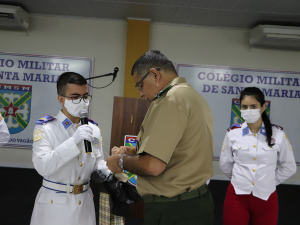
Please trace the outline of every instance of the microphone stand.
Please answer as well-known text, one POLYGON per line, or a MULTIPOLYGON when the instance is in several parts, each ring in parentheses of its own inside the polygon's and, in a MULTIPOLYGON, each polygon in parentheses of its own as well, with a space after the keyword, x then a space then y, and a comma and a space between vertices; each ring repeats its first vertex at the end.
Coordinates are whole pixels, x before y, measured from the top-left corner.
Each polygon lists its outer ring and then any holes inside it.
POLYGON ((89 80, 102 77, 111 76, 113 75, 113 79, 112 82, 107 85, 103 87, 94 87, 88 84, 90 87, 98 89, 104 88, 108 86, 112 83, 113 83, 116 77, 119 70, 119 69, 120 68, 116 67, 115 66, 114 71, 115 72, 106 74, 93 77, 86 78, 86 80, 89 80))

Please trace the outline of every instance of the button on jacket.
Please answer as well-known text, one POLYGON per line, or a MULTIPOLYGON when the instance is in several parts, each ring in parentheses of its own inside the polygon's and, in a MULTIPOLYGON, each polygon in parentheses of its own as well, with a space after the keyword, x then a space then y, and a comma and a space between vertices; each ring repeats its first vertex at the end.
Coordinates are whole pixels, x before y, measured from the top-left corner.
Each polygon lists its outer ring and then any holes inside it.
POLYGON ((275 191, 277 186, 296 172, 296 164, 291 145, 287 136, 280 126, 272 125, 272 141, 276 144, 269 148, 266 138, 266 130, 263 123, 259 133, 252 133, 246 123, 242 123, 228 129, 223 144, 219 162, 220 168, 231 180, 231 182, 234 187, 236 194, 240 195, 253 193, 254 196, 264 200, 268 200, 269 196, 275 191), (276 169, 278 159, 280 166, 276 169))
MULTIPOLYGON (((104 160, 103 153, 101 135, 100 129, 96 125, 89 123, 93 130, 94 141, 92 143, 92 154, 85 154, 84 141, 77 146, 72 137, 77 128, 81 124, 74 124, 60 111, 56 117, 42 125, 36 125, 34 129, 34 133, 33 154, 32 159, 35 168, 41 176, 50 181, 66 184, 83 183, 89 181, 91 173, 96 169, 100 169, 107 168, 104 160)), ((96 225, 95 212, 91 188, 80 194, 57 193, 56 191, 50 190, 42 186, 37 195, 30 225, 96 225)))

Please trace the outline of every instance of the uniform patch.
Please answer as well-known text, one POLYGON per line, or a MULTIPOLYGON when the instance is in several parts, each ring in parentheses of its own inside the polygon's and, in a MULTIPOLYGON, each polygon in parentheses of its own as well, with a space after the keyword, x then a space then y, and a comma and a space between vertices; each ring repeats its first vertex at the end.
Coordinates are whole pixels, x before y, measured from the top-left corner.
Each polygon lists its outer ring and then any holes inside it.
POLYGON ((97 126, 98 126, 98 123, 91 119, 88 119, 89 122, 97 126))
POLYGON ((223 142, 222 149, 223 153, 225 150, 225 143, 223 142))
POLYGON ((35 142, 42 139, 42 130, 39 130, 39 129, 35 131, 33 135, 33 142, 35 142))
POLYGON ((69 128, 73 123, 67 118, 62 122, 62 123, 65 129, 69 128))
MULTIPOLYGON (((270 144, 275 144, 276 140, 277 139, 271 138, 270 144)), ((268 140, 266 139, 267 144, 268 142, 268 140)))
POLYGON ((242 124, 234 124, 228 128, 227 131, 229 131, 237 128, 241 128, 242 126, 242 124))
POLYGON ((262 128, 261 126, 260 133, 266 136, 266 130, 263 126, 262 128))
POLYGON ((290 152, 291 150, 292 152, 292 147, 289 141, 288 143, 290 152))
POLYGON ((97 145, 99 143, 99 139, 95 137, 94 137, 93 141, 92 141, 94 145, 97 145))
POLYGON ((243 128, 243 135, 242 133, 243 136, 249 134, 249 129, 250 128, 247 127, 243 128))
POLYGON ((1 112, 0 114, 0 122, 3 118, 1 112))

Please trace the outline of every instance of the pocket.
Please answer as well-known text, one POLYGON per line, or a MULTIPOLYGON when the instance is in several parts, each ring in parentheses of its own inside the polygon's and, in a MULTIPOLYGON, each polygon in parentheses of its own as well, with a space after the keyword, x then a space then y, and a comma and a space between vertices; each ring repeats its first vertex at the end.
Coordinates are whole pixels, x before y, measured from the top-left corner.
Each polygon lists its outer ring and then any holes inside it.
POLYGON ((263 152, 262 151, 263 156, 262 154, 262 159, 265 161, 274 161, 276 164, 277 160, 277 156, 279 151, 279 146, 277 145, 273 145, 275 146, 270 147, 266 144, 262 146, 263 152))
POLYGON ((50 194, 42 193, 39 198, 38 201, 39 204, 55 204, 64 205, 66 204, 67 200, 66 196, 62 196, 54 195, 50 194))
POLYGON ((232 147, 234 158, 239 161, 243 161, 248 159, 249 157, 249 145, 241 143, 235 143, 232 147))

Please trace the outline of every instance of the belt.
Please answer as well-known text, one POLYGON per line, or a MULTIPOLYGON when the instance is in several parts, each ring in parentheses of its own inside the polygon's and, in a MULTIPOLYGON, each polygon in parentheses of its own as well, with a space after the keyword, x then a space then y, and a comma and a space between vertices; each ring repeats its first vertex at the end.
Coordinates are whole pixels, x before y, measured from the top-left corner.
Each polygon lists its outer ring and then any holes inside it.
POLYGON ((172 197, 169 198, 169 197, 153 195, 147 195, 143 196, 143 199, 145 203, 156 202, 171 202, 185 200, 194 198, 202 195, 208 191, 208 188, 206 184, 204 184, 198 188, 189 192, 185 192, 179 195, 172 197))
POLYGON ((64 193, 75 194, 79 194, 84 192, 90 187, 89 182, 85 182, 84 184, 74 185, 76 184, 65 184, 51 181, 44 178, 43 181, 43 187, 57 192, 58 193, 64 193))

